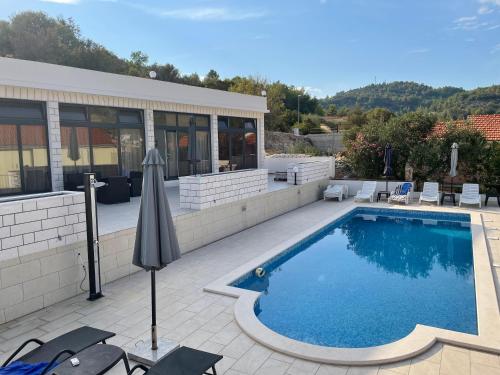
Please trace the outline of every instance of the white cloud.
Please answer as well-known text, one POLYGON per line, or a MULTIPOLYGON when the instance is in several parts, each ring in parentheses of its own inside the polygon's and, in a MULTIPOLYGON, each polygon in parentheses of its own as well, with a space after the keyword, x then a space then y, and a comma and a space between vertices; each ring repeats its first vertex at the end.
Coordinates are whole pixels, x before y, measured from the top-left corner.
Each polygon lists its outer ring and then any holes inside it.
POLYGON ((326 4, 327 2, 327 0, 320 0, 320 4, 326 4))
POLYGON ((168 18, 182 19, 194 21, 238 21, 263 17, 267 14, 263 11, 256 11, 234 10, 226 8, 204 7, 199 7, 197 8, 186 8, 167 10, 159 10, 151 9, 147 12, 163 17, 168 18))
POLYGON ((491 54, 495 54, 500 52, 500 43, 499 43, 495 45, 490 51, 491 54))
POLYGON ((478 10, 478 14, 482 15, 492 13, 493 11, 494 10, 485 5, 481 5, 478 10))
POLYGON ((62 4, 77 4, 81 1, 79 0, 41 0, 42 2, 46 2, 62 4))
POLYGON ((303 87, 303 88, 309 95, 314 96, 320 98, 322 98, 326 96, 323 90, 322 89, 308 86, 303 87))
POLYGON ((495 24, 497 25, 493 25, 487 28, 487 30, 494 30, 500 28, 500 24, 495 24))
POLYGON ((430 52, 430 49, 426 48, 416 48, 418 49, 414 49, 407 52, 407 54, 424 54, 430 52))

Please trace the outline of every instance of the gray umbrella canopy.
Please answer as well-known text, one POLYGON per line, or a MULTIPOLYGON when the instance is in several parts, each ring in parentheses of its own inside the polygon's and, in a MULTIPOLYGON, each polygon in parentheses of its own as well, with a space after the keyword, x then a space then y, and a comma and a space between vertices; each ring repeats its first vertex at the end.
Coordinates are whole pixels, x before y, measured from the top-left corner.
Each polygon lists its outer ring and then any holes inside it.
POLYGON ((458 147, 459 147, 457 143, 453 143, 451 149, 451 155, 450 170, 449 174, 451 177, 455 177, 457 174, 458 153, 458 147))
POLYGON ((73 127, 72 127, 70 131, 70 136, 68 148, 68 158, 75 162, 75 167, 76 165, 76 161, 80 159, 80 155, 78 139, 77 128, 73 127))
POLYGON ((143 187, 133 257, 133 264, 148 270, 160 270, 168 264, 180 258, 180 252, 175 230, 164 186, 163 167, 165 163, 161 157, 157 149, 151 149, 147 154, 143 162, 143 187))

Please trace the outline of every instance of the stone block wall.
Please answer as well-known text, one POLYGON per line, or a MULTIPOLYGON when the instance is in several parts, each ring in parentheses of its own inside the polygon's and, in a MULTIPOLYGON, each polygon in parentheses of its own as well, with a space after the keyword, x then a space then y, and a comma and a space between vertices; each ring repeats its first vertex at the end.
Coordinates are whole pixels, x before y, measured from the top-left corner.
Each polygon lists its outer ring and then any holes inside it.
POLYGON ((189 209, 200 210, 243 199, 267 192, 268 184, 268 171, 265 169, 256 169, 254 170, 245 170, 218 174, 198 176, 188 176, 179 178, 180 199, 180 207, 189 209))
POLYGON ((297 185, 301 185, 310 182, 314 181, 328 178, 330 173, 330 163, 327 161, 314 161, 312 162, 294 163, 290 163, 287 167, 287 182, 290 184, 295 184, 295 174, 294 169, 296 166, 298 170, 297 172, 296 181, 297 185))

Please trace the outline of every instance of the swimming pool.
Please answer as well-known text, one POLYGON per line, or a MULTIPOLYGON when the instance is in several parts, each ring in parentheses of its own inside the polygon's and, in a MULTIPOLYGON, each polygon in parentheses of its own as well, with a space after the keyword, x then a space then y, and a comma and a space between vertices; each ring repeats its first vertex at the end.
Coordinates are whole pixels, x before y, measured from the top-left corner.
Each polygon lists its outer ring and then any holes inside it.
POLYGON ((302 342, 329 347, 356 348, 368 347, 390 343, 406 336, 419 324, 477 335, 477 324, 471 232, 469 215, 386 209, 357 208, 261 265, 267 273, 259 279, 252 271, 231 284, 236 287, 261 292, 253 310, 261 323, 279 334, 302 342))

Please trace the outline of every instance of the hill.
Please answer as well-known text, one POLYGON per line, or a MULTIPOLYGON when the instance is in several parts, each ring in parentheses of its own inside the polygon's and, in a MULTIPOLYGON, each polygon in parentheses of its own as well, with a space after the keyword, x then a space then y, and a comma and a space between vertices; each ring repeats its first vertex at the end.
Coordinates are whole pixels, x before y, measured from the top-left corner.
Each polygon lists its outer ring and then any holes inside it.
POLYGON ((367 110, 379 107, 387 109, 395 113, 413 111, 419 108, 427 108, 436 100, 448 98, 458 93, 464 92, 462 88, 451 87, 435 88, 426 85, 413 82, 406 82, 399 81, 389 83, 373 84, 360 88, 340 92, 333 96, 327 97, 320 102, 326 108, 331 104, 335 104, 338 108, 345 107, 350 108, 358 106, 363 110, 367 110))

